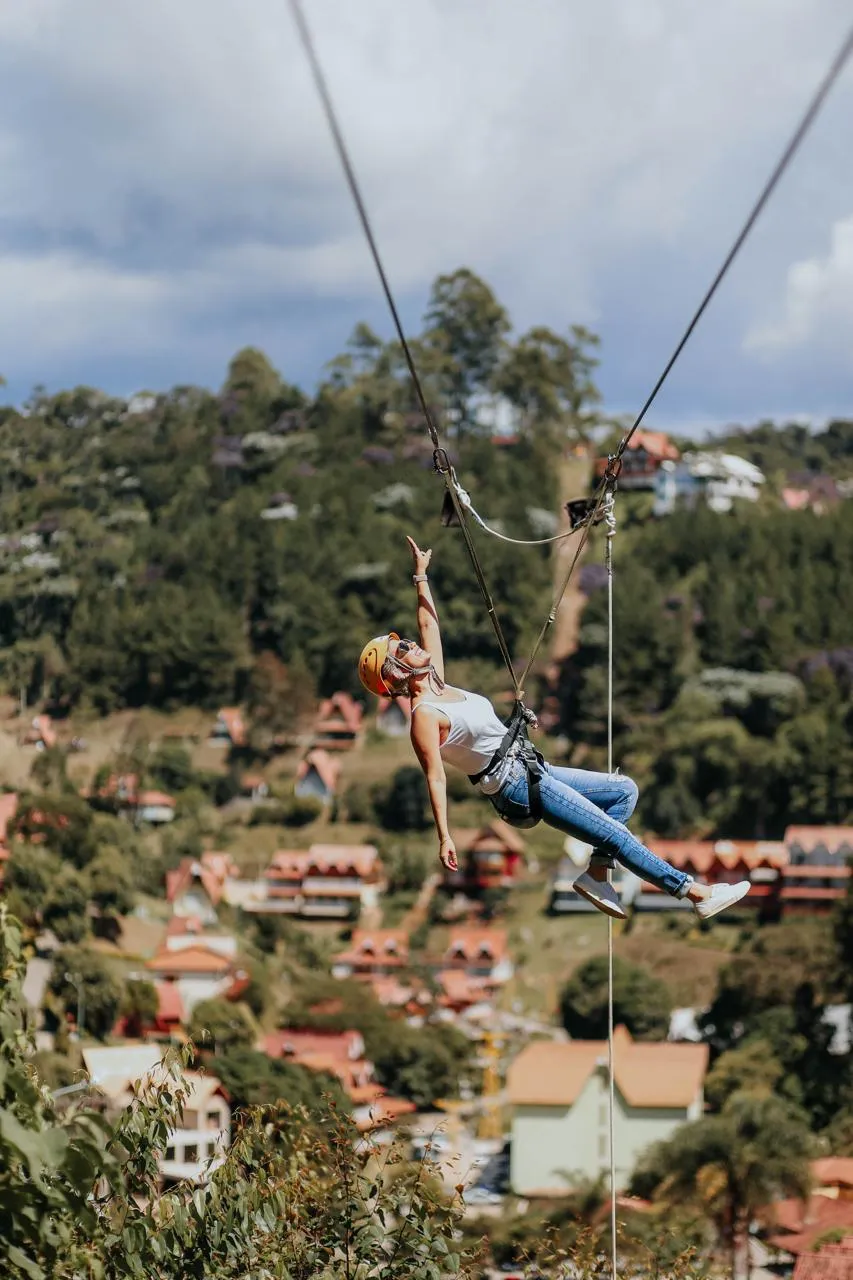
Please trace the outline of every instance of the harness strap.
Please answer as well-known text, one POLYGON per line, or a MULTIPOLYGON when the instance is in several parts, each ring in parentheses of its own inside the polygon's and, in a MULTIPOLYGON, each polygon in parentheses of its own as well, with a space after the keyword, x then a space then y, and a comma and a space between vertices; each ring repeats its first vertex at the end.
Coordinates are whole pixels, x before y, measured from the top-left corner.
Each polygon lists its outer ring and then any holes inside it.
POLYGON ((475 775, 469 775, 470 781, 476 785, 483 777, 492 772, 504 761, 517 742, 520 742, 518 754, 524 764, 527 776, 528 788, 528 805, 531 818, 539 821, 542 816, 542 810, 540 790, 540 780, 543 770, 544 759, 529 738, 527 726, 527 712, 522 703, 518 702, 507 724, 507 730, 499 747, 486 767, 475 775))

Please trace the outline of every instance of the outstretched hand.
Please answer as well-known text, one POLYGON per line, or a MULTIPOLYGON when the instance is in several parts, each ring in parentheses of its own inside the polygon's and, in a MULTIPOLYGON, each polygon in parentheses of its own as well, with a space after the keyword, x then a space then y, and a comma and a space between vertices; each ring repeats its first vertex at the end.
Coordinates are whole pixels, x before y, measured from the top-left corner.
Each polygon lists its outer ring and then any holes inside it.
POLYGON ((431 561, 432 549, 421 550, 413 539, 408 535, 406 539, 412 554, 413 562, 413 570, 415 574, 425 574, 431 561))

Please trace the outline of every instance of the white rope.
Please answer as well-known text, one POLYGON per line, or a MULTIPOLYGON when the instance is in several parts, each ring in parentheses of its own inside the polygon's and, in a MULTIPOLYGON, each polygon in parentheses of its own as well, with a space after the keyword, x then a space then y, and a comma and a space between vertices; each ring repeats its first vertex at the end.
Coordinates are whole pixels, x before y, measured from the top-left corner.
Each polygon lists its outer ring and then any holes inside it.
POLYGON ((469 493, 457 482, 455 474, 451 474, 451 479, 457 496, 461 504, 485 532, 507 543, 520 546, 535 546, 551 544, 562 541, 574 535, 578 530, 574 528, 559 534, 544 538, 527 540, 510 537, 489 526, 474 508, 469 493))
MULTIPOLYGON (((609 1138, 611 1258, 611 1280, 617 1280, 617 1237, 615 1167, 615 1084, 614 1061, 613 938, 613 919, 608 915, 608 1070, 609 1092, 609 1138)), ((613 616, 613 540, 616 530, 614 490, 610 488, 605 495, 602 506, 606 527, 606 552, 608 625, 607 720, 608 776, 613 776, 613 712, 614 694, 613 663, 614 641, 613 616)), ((611 871, 608 866, 607 881, 611 882, 611 871)))

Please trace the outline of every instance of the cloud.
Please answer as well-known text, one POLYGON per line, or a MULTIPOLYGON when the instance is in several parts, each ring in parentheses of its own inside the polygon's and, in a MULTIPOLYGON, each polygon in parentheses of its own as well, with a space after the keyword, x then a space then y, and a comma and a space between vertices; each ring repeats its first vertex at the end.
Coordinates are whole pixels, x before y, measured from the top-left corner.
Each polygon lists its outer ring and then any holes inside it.
MULTIPOLYGON (((519 325, 587 321, 604 332, 604 388, 615 404, 637 400, 713 272, 840 38, 849 11, 845 0, 719 0, 711 7, 674 0, 433 0, 308 1, 307 9, 389 270, 407 316, 416 321, 433 276, 464 262, 489 278, 519 325)), ((60 376, 130 391, 138 381, 220 380, 222 358, 248 340, 265 345, 287 373, 310 383, 358 313, 388 329, 372 268, 287 11, 281 0, 145 0, 30 0, 0 9, 0 68, 5 90, 0 110, 0 333, 12 389, 60 376)), ((838 92, 700 334, 687 381, 673 381, 673 405, 719 407, 719 378, 708 377, 701 353, 710 348, 739 364, 730 384, 745 401, 765 394, 772 351, 742 341, 759 323, 790 264, 850 211, 851 183, 834 150, 845 136, 853 95, 847 84, 838 92)))
POLYGON ((753 327, 746 336, 745 348, 771 355, 807 345, 819 337, 824 344, 844 350, 848 357, 853 341, 853 215, 835 223, 832 229, 830 250, 825 256, 808 258, 794 263, 788 270, 783 311, 781 323, 753 327))

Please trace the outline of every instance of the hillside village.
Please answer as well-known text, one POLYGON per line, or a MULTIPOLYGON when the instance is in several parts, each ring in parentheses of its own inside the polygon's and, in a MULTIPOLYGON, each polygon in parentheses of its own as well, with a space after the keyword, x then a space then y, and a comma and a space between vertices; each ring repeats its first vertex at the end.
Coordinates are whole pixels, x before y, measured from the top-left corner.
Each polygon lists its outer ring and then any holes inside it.
MULTIPOLYGON (((310 402, 252 348, 237 354, 219 394, 188 387, 123 403, 82 388, 0 412, 0 519, 0 843, 5 948, 20 920, 32 1068, 63 1124, 92 1102, 117 1125, 172 1050, 184 1056, 187 1095, 151 1156, 160 1192, 215 1188, 218 1169, 231 1177, 258 1108, 296 1107, 306 1123, 281 1120, 283 1141, 346 1124, 345 1146, 368 1164, 383 1151, 460 1217, 453 1238, 509 1277, 541 1262, 544 1238, 563 1251, 602 1241, 614 1202, 630 1264, 694 1252, 707 1276, 727 1256, 803 1280, 824 1248, 844 1262, 853 1225, 853 1052, 851 1048, 853 683, 849 638, 853 562, 850 423, 830 423, 822 433, 765 424, 694 443, 650 429, 636 433, 619 483, 616 610, 614 757, 641 789, 633 827, 659 856, 703 881, 751 881, 741 906, 710 927, 679 902, 617 870, 615 885, 629 918, 614 927, 614 1188, 610 1188, 606 921, 574 888, 580 852, 554 829, 508 827, 461 776, 448 784, 459 871, 446 873, 438 862, 424 782, 408 741, 411 712, 404 698, 367 705, 353 668, 360 637, 413 624, 405 533, 433 531, 436 590, 453 678, 510 707, 457 531, 439 523, 440 495, 396 352, 363 333, 310 402), (716 1179, 722 1149, 732 1174, 706 1202, 696 1192, 716 1179)), ((494 527, 521 538, 550 536, 587 497, 611 445, 603 425, 555 435, 553 410, 531 415, 522 396, 503 435, 458 420, 452 442, 494 527)), ((549 760, 606 768, 604 543, 594 530, 549 659, 532 681, 549 760)), ((514 651, 523 652, 551 597, 552 555, 492 542, 487 553, 514 651)), ((552 336, 560 359, 541 384, 591 396, 589 349, 552 336)))
MULTIPOLYGON (((90 947, 114 989, 114 1015, 96 1028, 87 1025, 86 994, 99 975, 66 973, 69 907, 41 903, 44 928, 35 938, 26 987, 39 1053, 55 1063, 60 1052, 79 1064, 58 1091, 72 1094, 88 1078, 115 1111, 127 1103, 135 1080, 152 1069, 165 1051, 231 1006, 245 1021, 236 1042, 256 1053, 338 1083, 358 1129, 380 1143, 405 1137, 416 1154, 428 1145, 450 1183, 464 1162, 468 1214, 494 1213, 506 1201, 544 1205, 566 1194, 568 1151, 574 1178, 595 1183, 607 1169, 606 1042, 568 1037, 552 999, 579 958, 603 950, 603 919, 571 889, 573 863, 555 841, 515 831, 471 798, 460 803, 478 819, 457 831, 461 869, 451 874, 428 862, 429 834, 401 834, 402 850, 412 847, 421 886, 401 891, 381 840, 338 840, 331 814, 350 777, 376 761, 406 769, 407 705, 387 701, 371 712, 344 691, 320 701, 299 749, 286 757, 291 794, 312 802, 308 825, 287 830, 265 820, 265 809, 281 804, 283 780, 263 768, 243 773, 198 850, 178 857, 127 916, 118 912, 107 929, 107 903, 89 903, 90 947), (301 1024, 278 1006, 274 1026, 268 1001, 246 1006, 247 992, 258 980, 254 929, 275 938, 281 921, 286 952, 302 928, 329 983, 363 988, 388 1019, 416 1028, 451 1028, 471 1046, 455 1083, 456 1102, 419 1090, 387 1088, 368 1053, 358 1016, 347 1026, 343 1004, 327 991, 301 1024), (552 1000, 530 999, 522 975, 539 921, 572 930, 548 975, 552 1000), (287 847, 270 847, 271 833, 287 835, 287 847)), ((849 894, 853 827, 790 825, 781 840, 648 840, 653 851, 702 880, 752 880, 739 920, 696 940, 722 961, 740 929, 806 920, 824 924, 849 894)), ((643 1151, 703 1114, 710 1050, 697 1023, 708 1006, 671 1007, 666 1028, 649 1043, 620 1024, 616 1035, 617 1172, 624 1195, 643 1151)), ((227 1148, 235 1121, 233 1094, 217 1075, 220 1031, 214 1052, 201 1051, 202 1074, 190 1072, 191 1101, 160 1160, 162 1179, 204 1181, 227 1148)), ((853 1158, 816 1158, 813 1202, 773 1205, 755 1243, 767 1256, 796 1261, 826 1229, 853 1228, 853 1158)), ((101 765, 93 782, 78 789, 93 814, 117 814, 144 853, 161 832, 181 828, 185 796, 147 786, 148 771, 110 772, 101 765)), ((2 796, 2 858, 13 901, 28 848, 49 842, 69 819, 36 810, 27 791, 2 796)), ((166 750, 187 767, 218 752, 223 772, 247 744, 245 713, 232 705, 209 719, 206 736, 169 729, 166 750)), ((20 751, 34 769, 62 758, 81 765, 90 749, 72 725, 42 714, 20 722, 20 751)), ((651 940, 666 915, 676 924, 687 906, 625 875, 616 879, 632 921, 616 943, 651 940)), ((850 1054, 850 1005, 824 1010, 838 1055, 850 1054)), ((680 963, 690 966, 692 929, 686 920, 676 935, 680 963)), ((625 1199, 627 1212, 643 1213, 644 1201, 625 1199)))

